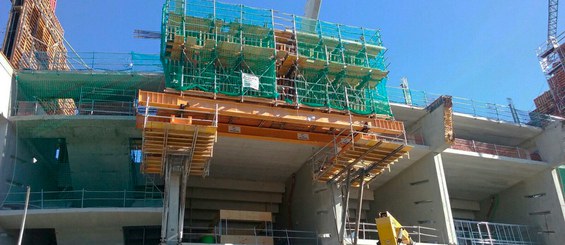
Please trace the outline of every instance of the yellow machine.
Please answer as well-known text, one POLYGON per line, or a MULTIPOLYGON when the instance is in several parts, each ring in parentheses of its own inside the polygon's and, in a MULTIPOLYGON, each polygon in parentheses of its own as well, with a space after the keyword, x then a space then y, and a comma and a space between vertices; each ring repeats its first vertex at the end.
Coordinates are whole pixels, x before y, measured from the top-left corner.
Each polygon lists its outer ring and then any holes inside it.
POLYGON ((379 245, 413 245, 414 243, 410 237, 409 234, 395 218, 388 212, 379 212, 379 218, 376 218, 376 222, 379 238, 379 245))

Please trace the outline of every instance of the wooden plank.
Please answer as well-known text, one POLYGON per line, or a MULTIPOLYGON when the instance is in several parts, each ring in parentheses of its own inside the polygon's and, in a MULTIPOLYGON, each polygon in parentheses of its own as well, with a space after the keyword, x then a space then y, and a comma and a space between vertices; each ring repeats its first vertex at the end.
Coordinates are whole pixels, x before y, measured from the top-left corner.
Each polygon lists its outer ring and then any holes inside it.
POLYGON ((220 210, 219 213, 219 219, 239 221, 243 221, 264 222, 272 222, 272 213, 270 212, 247 211, 236 210, 220 210))
POLYGON ((220 242, 223 244, 256 244, 269 245, 273 245, 274 243, 273 238, 271 237, 267 237, 248 235, 222 235, 220 238, 220 242))

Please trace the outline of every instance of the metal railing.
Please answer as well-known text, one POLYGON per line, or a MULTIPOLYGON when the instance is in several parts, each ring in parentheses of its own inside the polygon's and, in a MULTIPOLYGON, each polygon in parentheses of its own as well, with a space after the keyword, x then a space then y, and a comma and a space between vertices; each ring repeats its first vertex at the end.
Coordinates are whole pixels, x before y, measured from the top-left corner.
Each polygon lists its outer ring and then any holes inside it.
POLYGON ((465 139, 455 138, 454 143, 450 147, 450 148, 459 150, 475 152, 508 157, 532 160, 541 160, 536 158, 532 158, 530 153, 528 150, 517 147, 506 146, 470 140, 465 139))
POLYGON ((496 223, 459 220, 454 220, 455 227, 458 243, 460 245, 473 245, 478 244, 501 245, 530 245, 537 244, 535 235, 530 227, 523 225, 496 223))
MULTIPOLYGON (((407 231, 414 242, 430 242, 432 239, 435 243, 439 238, 436 234, 437 230, 434 228, 419 226, 402 226, 407 231)), ((377 227, 375 223, 360 223, 358 238, 361 240, 379 240, 378 232, 377 227)), ((346 225, 346 238, 345 236, 346 243, 351 244, 355 237, 355 227, 356 223, 352 222, 347 222, 346 225)))
MULTIPOLYGON (((64 191, 48 191, 30 192, 29 209, 50 209, 73 208, 91 208, 114 207, 162 207, 163 192, 130 191, 126 190, 120 191, 93 191, 82 189, 84 190, 64 191)), ((7 195, 6 200, 2 205, 0 209, 9 209, 16 210, 23 209, 25 205, 25 200, 26 192, 11 192, 9 193, 0 194, 2 196, 7 195)))
MULTIPOLYGON (((56 65, 44 66, 38 57, 44 57, 41 55, 36 55, 33 59, 29 59, 24 62, 35 62, 38 64, 25 66, 33 70, 49 70, 49 67, 67 67, 71 71, 99 71, 164 73, 159 54, 118 53, 82 52, 80 53, 62 53, 57 55, 62 57, 49 62, 65 62, 66 66, 56 65)), ((548 115, 516 109, 509 105, 503 105, 492 103, 483 102, 465 98, 453 97, 453 107, 455 112, 471 115, 475 117, 482 117, 498 121, 541 127, 545 121, 551 119, 548 115)), ((441 95, 423 91, 387 86, 388 100, 392 103, 402 104, 424 108, 430 104, 441 95)), ((278 91, 282 95, 281 99, 291 100, 291 101, 299 99, 297 95, 297 88, 292 87, 279 86, 278 91)), ((344 100, 338 103, 345 105, 344 100)))
MULTIPOLYGON (((475 117, 482 117, 498 121, 541 127, 546 120, 551 120, 548 115, 516 109, 512 106, 483 102, 465 98, 453 97, 453 110, 456 112, 471 115, 475 117)), ((442 95, 398 87, 387 87, 387 93, 390 102, 424 108, 431 104, 436 99, 442 95)))
MULTIPOLYGON (((229 228, 229 232, 223 231, 225 233, 236 235, 249 236, 251 244, 261 244, 262 238, 272 239, 275 244, 287 245, 302 244, 319 244, 319 238, 318 233, 311 231, 289 230, 280 230, 266 229, 257 227, 255 228, 229 228), (254 238, 257 243, 252 243, 254 238)), ((201 242, 204 237, 213 237, 214 243, 220 243, 222 234, 216 225, 215 227, 185 227, 183 231, 183 242, 201 242)))
POLYGON ((19 116, 48 115, 64 115, 68 116, 79 115, 103 115, 126 116, 131 116, 135 115, 134 101, 121 101, 99 100, 90 100, 86 102, 80 102, 76 103, 71 99, 58 99, 62 102, 55 101, 46 101, 42 102, 38 101, 18 101, 15 107, 15 113, 12 115, 19 116))
POLYGON ((76 53, 72 52, 62 53, 51 53, 48 55, 44 52, 34 52, 32 55, 26 54, 22 57, 20 67, 26 67, 27 70, 45 70, 68 71, 102 71, 125 72, 163 72, 163 69, 159 54, 123 53, 91 52, 82 52, 76 53))

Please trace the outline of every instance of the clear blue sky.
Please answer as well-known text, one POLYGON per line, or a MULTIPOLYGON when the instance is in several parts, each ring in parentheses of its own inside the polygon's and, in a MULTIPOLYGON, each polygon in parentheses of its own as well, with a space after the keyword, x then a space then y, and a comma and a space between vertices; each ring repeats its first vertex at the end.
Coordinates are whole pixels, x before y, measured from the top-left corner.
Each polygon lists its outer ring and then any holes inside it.
MULTIPOLYGON (((518 109, 533 110, 533 99, 548 88, 536 58, 535 49, 546 39, 547 19, 547 1, 483 0, 466 1, 438 0, 429 1, 419 0, 405 1, 361 0, 353 1, 323 0, 320 19, 337 23, 381 29, 384 43, 389 50, 387 55, 391 63, 389 85, 398 86, 400 77, 405 76, 409 79, 411 88, 439 94, 447 94, 506 105, 506 97, 512 97, 518 109)), ((64 28, 66 37, 77 51, 136 52, 159 53, 159 40, 133 39, 133 29, 160 30, 161 8, 164 0, 59 0, 57 13, 64 28)), ((252 6, 278 10, 289 13, 302 15, 305 0, 227 0, 223 2, 239 3, 252 6)), ((8 12, 8 1, 0 0, 0 23, 5 24, 8 12)), ((562 3, 561 20, 565 19, 565 10, 562 3)), ((559 32, 565 27, 560 25, 559 32)))

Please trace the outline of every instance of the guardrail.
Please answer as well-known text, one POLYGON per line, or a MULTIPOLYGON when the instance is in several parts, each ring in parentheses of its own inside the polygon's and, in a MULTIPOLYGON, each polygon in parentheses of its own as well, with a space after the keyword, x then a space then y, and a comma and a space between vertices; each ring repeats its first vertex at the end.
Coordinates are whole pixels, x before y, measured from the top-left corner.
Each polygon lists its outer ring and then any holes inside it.
MULTIPOLYGON (((408 232, 410 236, 414 241, 419 243, 425 241, 434 240, 438 241, 439 237, 433 233, 437 233, 437 229, 428 227, 420 226, 402 226, 408 232)), ((358 238, 361 240, 379 240, 378 232, 377 227, 375 223, 360 223, 358 238)), ((352 222, 346 222, 346 243, 350 245, 350 242, 354 240, 355 236, 355 227, 356 223, 352 222)))
MULTIPOLYGON (((482 117, 498 121, 541 127, 545 120, 549 120, 549 116, 543 114, 521 110, 517 109, 510 105, 502 105, 491 103, 483 102, 465 98, 453 97, 453 108, 455 112, 471 115, 475 117, 482 117)), ((431 104, 436 99, 442 95, 398 87, 387 87, 387 92, 390 102, 424 108, 431 104)))
POLYGON ((459 220, 454 220, 455 227, 458 243, 460 245, 488 244, 495 245, 511 244, 516 245, 530 245, 537 244, 535 234, 531 231, 531 227, 523 225, 496 223, 459 220))
MULTIPOLYGON (((73 208, 90 208, 113 207, 162 207, 163 192, 130 191, 126 190, 120 191, 91 191, 83 189, 84 190, 64 191, 48 191, 30 192, 29 209, 50 209, 73 208)), ((5 202, 1 204, 0 209, 10 209, 17 210, 24 209, 26 192, 12 192, 0 194, 0 196, 6 195, 5 202)))
POLYGON ((20 116, 47 115, 103 115, 126 116, 131 116, 135 115, 134 101, 127 102, 125 101, 115 101, 93 100, 85 103, 80 101, 77 105, 74 101, 68 99, 59 99, 59 101, 40 102, 38 101, 17 101, 14 116, 20 116))
POLYGON ((318 233, 311 231, 289 230, 279 230, 267 229, 259 227, 255 228, 228 228, 229 232, 224 229, 222 234, 216 225, 213 228, 209 227, 187 227, 183 229, 183 242, 200 242, 206 238, 210 239, 212 236, 215 243, 221 243, 221 236, 225 233, 248 236, 252 239, 256 237, 258 242, 263 238, 272 238, 275 244, 287 245, 298 244, 319 244, 319 237, 318 233))
POLYGON ((101 71, 124 72, 163 72, 163 69, 159 54, 125 53, 88 52, 81 52, 75 53, 71 52, 63 53, 55 53, 49 56, 44 52, 34 52, 33 56, 27 54, 22 57, 20 67, 26 67, 25 70, 44 70, 71 71, 101 71))
MULTIPOLYGON (((47 61, 41 59, 44 55, 38 54, 30 58, 22 59, 22 62, 30 63, 23 67, 30 67, 29 70, 48 70, 52 67, 68 67, 67 71, 101 71, 124 72, 140 72, 163 73, 163 68, 159 54, 121 53, 81 52, 77 53, 64 53, 56 54, 57 58, 47 61), (64 62, 63 65, 54 64, 54 62, 64 62)), ((510 105, 503 105, 492 103, 483 102, 475 100, 457 97, 453 97, 453 107, 455 112, 471 115, 475 117, 482 117, 498 121, 541 127, 544 121, 549 119, 548 115, 532 112, 517 109, 510 105)), ((386 88, 389 102, 424 108, 442 95, 416 90, 390 86, 386 88)), ((296 95, 291 93, 285 93, 284 87, 281 94, 296 100, 296 95)))
POLYGON ((540 161, 542 160, 538 157, 532 157, 532 155, 528 150, 517 147, 506 146, 470 140, 465 139, 455 138, 454 143, 450 147, 450 148, 459 150, 475 152, 515 158, 540 161))

